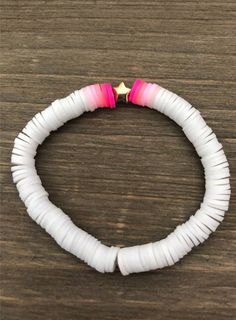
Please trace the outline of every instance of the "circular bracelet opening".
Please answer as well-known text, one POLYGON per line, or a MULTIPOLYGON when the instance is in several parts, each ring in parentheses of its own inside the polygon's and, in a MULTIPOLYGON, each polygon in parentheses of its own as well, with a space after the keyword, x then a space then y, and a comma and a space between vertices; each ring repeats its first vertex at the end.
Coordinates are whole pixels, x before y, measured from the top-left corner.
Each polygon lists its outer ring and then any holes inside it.
POLYGON ((169 119, 161 114, 149 109, 144 110, 131 104, 127 105, 121 102, 120 107, 110 113, 100 109, 71 121, 60 129, 60 133, 54 132, 39 148, 36 159, 36 166, 43 185, 50 195, 50 200, 68 214, 74 223, 101 240, 108 245, 117 245, 121 247, 158 240, 166 236, 174 229, 176 225, 185 221, 191 213, 195 212, 203 196, 204 184, 204 179, 200 162, 192 146, 183 134, 180 128, 169 119), (73 132, 74 140, 68 138, 73 132), (183 198, 183 187, 186 196, 183 198))

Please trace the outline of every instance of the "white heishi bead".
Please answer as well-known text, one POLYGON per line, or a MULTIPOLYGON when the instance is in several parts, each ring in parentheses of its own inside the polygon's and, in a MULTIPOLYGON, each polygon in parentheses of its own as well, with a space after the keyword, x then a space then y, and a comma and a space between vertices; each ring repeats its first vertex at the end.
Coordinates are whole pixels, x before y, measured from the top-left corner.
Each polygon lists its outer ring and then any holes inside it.
POLYGON ((155 256, 154 251, 154 244, 152 243, 148 243, 139 246, 139 250, 140 262, 144 270, 145 271, 154 270, 158 268, 158 262, 155 256))
POLYGON ((85 103, 82 99, 80 94, 82 89, 80 90, 76 90, 74 93, 74 98, 76 101, 77 108, 77 112, 80 116, 83 113, 87 111, 87 109, 85 103))
POLYGON ((42 115, 40 111, 39 113, 36 114, 33 119, 36 120, 37 120, 37 122, 42 126, 40 127, 44 128, 45 132, 48 132, 49 135, 50 131, 50 128, 45 120, 42 115))
POLYGON ((34 157, 33 153, 27 152, 28 151, 20 147, 18 149, 15 145, 12 151, 13 154, 22 156, 23 157, 34 158, 34 157))
POLYGON ((37 155, 36 154, 36 148, 33 147, 28 143, 18 138, 16 138, 14 142, 14 148, 16 148, 22 150, 23 150, 28 153, 32 155, 33 156, 37 155))
POLYGON ((182 239, 182 241, 186 241, 185 242, 190 249, 189 252, 194 247, 194 243, 193 242, 186 233, 185 230, 184 224, 177 226, 174 232, 176 233, 179 239, 182 239))
POLYGON ((138 246, 133 246, 135 247, 130 247, 122 248, 119 250, 118 257, 118 263, 120 270, 123 275, 127 275, 134 272, 140 272, 144 271, 144 268, 141 263, 139 254, 139 250, 138 246))
POLYGON ((179 226, 175 228, 174 232, 173 232, 178 239, 181 244, 181 245, 183 248, 187 253, 191 250, 193 246, 192 242, 188 241, 187 239, 187 242, 182 234, 180 227, 181 226, 179 226))
POLYGON ((78 231, 77 232, 77 227, 72 223, 69 233, 68 231, 67 233, 61 244, 61 247, 65 250, 70 252, 72 243, 74 238, 76 235, 78 231))
POLYGON ((166 238, 161 240, 160 239, 161 246, 165 256, 166 260, 168 264, 168 266, 172 266, 175 262, 169 251, 167 243, 167 239, 166 238))
POLYGON ((189 226, 190 225, 185 224, 189 221, 185 222, 186 223, 182 224, 183 233, 192 241, 195 246, 197 246, 201 243, 200 242, 196 234, 193 232, 192 231, 189 226))
POLYGON ((64 109, 61 104, 59 99, 58 99, 53 102, 52 102, 51 106, 54 112, 57 117, 61 122, 66 123, 67 121, 67 114, 68 114, 64 109))
POLYGON ((50 128, 50 132, 51 131, 57 130, 62 124, 63 126, 63 122, 58 119, 55 114, 53 110, 52 106, 49 106, 41 112, 41 114, 45 121, 47 122, 48 128, 50 128))
POLYGON ((221 144, 212 130, 206 123, 198 110, 185 100, 172 92, 154 84, 147 84, 144 89, 139 103, 161 112, 177 123, 182 129, 188 139, 194 146, 204 168, 205 184, 205 194, 199 209, 184 223, 176 227, 174 231, 165 238, 155 242, 123 248, 106 246, 94 237, 76 226, 66 214, 49 200, 49 195, 42 185, 40 178, 35 167, 35 157, 38 147, 52 131, 57 129, 68 121, 81 115, 86 111, 93 111, 103 104, 103 92, 100 85, 92 86, 77 90, 65 98, 55 100, 51 105, 41 112, 37 113, 27 124, 15 139, 11 157, 12 166, 11 168, 13 181, 16 185, 20 197, 25 204, 28 214, 32 219, 49 233, 62 248, 79 258, 101 273, 113 272, 118 265, 122 275, 160 269, 178 262, 195 247, 203 243, 224 219, 225 213, 228 209, 231 192, 229 179, 230 175, 229 165, 221 144))
POLYGON ((173 240, 169 237, 170 235, 165 239, 168 250, 172 258, 172 259, 174 262, 175 263, 179 261, 180 252, 177 250, 176 249, 174 246, 173 240))
POLYGON ((71 229, 73 224, 71 220, 68 220, 60 226, 57 230, 55 234, 54 238, 59 245, 62 246, 63 241, 65 238, 67 234, 71 229))
MULTIPOLYGON (((163 268, 167 266, 168 266, 167 260, 165 256, 164 252, 162 248, 162 245, 160 241, 156 241, 158 242, 153 243, 153 250, 157 265, 157 269, 163 268)), ((148 270, 149 269, 145 270, 148 271, 148 270)))
POLYGON ((119 247, 112 246, 110 247, 106 247, 107 253, 105 265, 105 272, 114 272, 115 269, 117 265, 117 259, 118 253, 120 249, 119 247))

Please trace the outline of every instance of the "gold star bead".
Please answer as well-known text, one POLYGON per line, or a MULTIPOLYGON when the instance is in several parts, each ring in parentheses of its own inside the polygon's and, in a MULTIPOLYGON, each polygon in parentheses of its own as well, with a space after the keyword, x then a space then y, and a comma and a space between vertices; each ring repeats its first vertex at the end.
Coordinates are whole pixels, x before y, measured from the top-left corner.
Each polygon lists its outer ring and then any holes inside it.
POLYGON ((124 82, 121 82, 118 86, 113 88, 115 92, 117 97, 117 101, 124 101, 128 102, 128 95, 131 90, 130 88, 127 88, 124 82))

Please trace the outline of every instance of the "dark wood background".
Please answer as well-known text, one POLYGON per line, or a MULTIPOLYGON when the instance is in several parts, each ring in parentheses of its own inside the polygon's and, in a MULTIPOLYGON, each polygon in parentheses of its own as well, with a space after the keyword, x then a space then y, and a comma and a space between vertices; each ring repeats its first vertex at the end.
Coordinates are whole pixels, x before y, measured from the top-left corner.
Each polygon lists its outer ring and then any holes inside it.
MULTIPOLYGON (((236 192, 236 100, 235 69, 236 33, 235 12, 236 6, 234 1, 124 1, 67 1, 63 0, 45 1, 23 1, 1 0, 1 220, 1 319, 102 319, 194 319, 236 319, 236 192), (115 85, 124 80, 130 86, 136 77, 158 83, 184 97, 199 109, 222 143, 229 160, 232 176, 232 196, 230 209, 223 223, 211 238, 175 266, 159 271, 123 277, 117 270, 114 274, 100 274, 63 250, 37 225, 29 218, 12 182, 10 171, 10 157, 13 139, 35 113, 43 109, 52 101, 88 84, 108 81, 115 85)), ((204 192, 203 171, 198 157, 178 126, 162 115, 150 110, 130 105, 120 104, 115 111, 99 110, 72 121, 50 136, 39 150, 37 165, 44 185, 49 192, 52 201, 66 212, 75 223, 110 245, 128 246, 160 239, 172 231, 176 225, 185 221, 198 207, 204 192)))

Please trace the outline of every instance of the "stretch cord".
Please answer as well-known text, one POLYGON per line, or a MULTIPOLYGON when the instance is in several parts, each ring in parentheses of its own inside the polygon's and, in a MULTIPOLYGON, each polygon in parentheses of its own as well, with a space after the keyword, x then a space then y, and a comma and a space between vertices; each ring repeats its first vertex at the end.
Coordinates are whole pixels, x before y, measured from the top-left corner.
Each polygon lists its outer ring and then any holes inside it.
POLYGON ((101 272, 113 272, 117 264, 123 275, 157 269, 172 265, 178 261, 196 246, 205 241, 209 236, 219 225, 228 209, 230 196, 229 167, 227 160, 221 145, 210 127, 208 127, 198 110, 193 107, 186 101, 177 95, 155 84, 147 83, 142 80, 136 80, 128 96, 129 102, 142 106, 146 106, 161 112, 169 117, 182 127, 185 134, 194 146, 201 159, 205 174, 205 193, 203 201, 195 214, 190 217, 188 221, 179 226, 170 234, 165 239, 152 243, 123 248, 106 246, 94 237, 76 226, 66 214, 49 200, 47 191, 43 187, 35 167, 35 157, 38 145, 42 143, 51 131, 55 131, 66 122, 81 115, 86 111, 93 111, 100 107, 115 108, 117 95, 110 84, 97 84, 85 87, 72 93, 68 97, 55 101, 48 107, 34 116, 27 124, 15 140, 11 159, 13 180, 19 192, 20 197, 24 203, 31 218, 35 221, 51 235, 61 247, 84 261, 92 267, 101 272))

